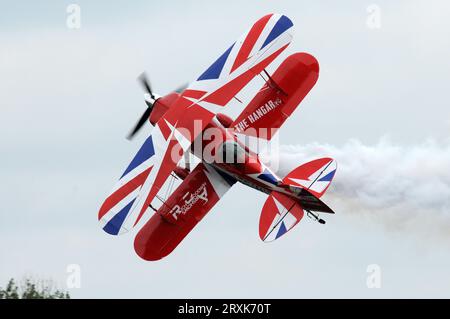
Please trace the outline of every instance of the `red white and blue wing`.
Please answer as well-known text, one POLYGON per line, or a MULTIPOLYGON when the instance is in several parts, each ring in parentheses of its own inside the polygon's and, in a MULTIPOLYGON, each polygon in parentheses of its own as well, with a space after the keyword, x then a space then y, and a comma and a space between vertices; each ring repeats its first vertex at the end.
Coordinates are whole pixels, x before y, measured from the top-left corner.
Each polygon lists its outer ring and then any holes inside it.
POLYGON ((130 213, 132 207, 137 198, 144 183, 153 167, 153 159, 155 154, 155 150, 152 136, 149 136, 141 147, 116 184, 113 190, 104 202, 100 209, 98 216, 101 225, 105 232, 114 235, 122 234, 128 231, 124 224, 130 213))
MULTIPOLYGON (((145 180, 135 193, 130 196, 131 201, 127 203, 126 210, 117 217, 121 223, 118 233, 122 233, 137 225, 154 198, 185 152, 196 138, 210 122, 215 115, 250 81, 273 61, 288 45, 292 38, 292 22, 285 16, 274 14, 270 14, 257 21, 252 27, 197 79, 194 83, 190 85, 156 124, 152 133, 152 139, 155 150, 152 160, 152 166, 145 180)), ((105 216, 104 222, 110 222, 109 215, 117 216, 112 212, 104 208, 99 215, 101 220, 105 216)))
POLYGON ((269 14, 259 20, 243 35, 222 54, 204 73, 183 92, 184 97, 210 111, 215 114, 224 106, 250 81, 265 68, 288 46, 292 39, 293 35, 293 23, 288 17, 278 14, 269 14))
POLYGON ((137 234, 134 244, 136 253, 142 258, 146 260, 157 260, 162 258, 174 250, 183 239, 212 208, 231 187, 237 181, 232 178, 218 171, 208 164, 200 163, 186 178, 151 218, 147 222, 137 234))

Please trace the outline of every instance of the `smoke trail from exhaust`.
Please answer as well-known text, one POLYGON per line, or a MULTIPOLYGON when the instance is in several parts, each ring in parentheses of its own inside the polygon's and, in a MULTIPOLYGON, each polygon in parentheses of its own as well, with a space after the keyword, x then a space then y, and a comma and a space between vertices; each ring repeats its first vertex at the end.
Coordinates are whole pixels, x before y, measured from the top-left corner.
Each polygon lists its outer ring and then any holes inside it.
POLYGON ((324 197, 325 201, 339 213, 356 214, 365 214, 384 223, 389 229, 404 230, 420 230, 423 235, 433 236, 446 234, 450 238, 450 143, 444 144, 429 140, 424 143, 414 146, 395 146, 386 138, 382 138, 376 145, 367 146, 356 140, 351 140, 340 147, 327 144, 312 143, 304 146, 280 146, 279 151, 278 175, 283 176, 299 165, 315 158, 324 157, 331 157, 337 160, 338 167, 337 172, 328 192, 324 197))

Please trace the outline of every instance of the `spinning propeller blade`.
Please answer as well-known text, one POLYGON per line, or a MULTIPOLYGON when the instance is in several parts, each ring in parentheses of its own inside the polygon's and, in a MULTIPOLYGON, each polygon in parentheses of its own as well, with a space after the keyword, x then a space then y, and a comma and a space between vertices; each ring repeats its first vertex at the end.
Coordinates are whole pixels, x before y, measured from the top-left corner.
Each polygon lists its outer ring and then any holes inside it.
POLYGON ((146 75, 144 71, 138 78, 138 80, 141 84, 143 87, 145 92, 149 94, 152 99, 156 98, 155 97, 152 92, 150 84, 146 75))
POLYGON ((152 109, 151 107, 148 107, 142 115, 139 120, 136 124, 132 131, 128 134, 127 139, 130 140, 134 137, 134 136, 142 127, 148 119, 151 113, 152 109))
POLYGON ((151 112, 153 108, 153 105, 156 100, 155 96, 152 91, 151 88, 150 83, 144 71, 138 78, 138 80, 141 84, 144 90, 150 97, 150 99, 146 98, 145 97, 145 102, 147 106, 147 108, 144 112, 127 137, 128 140, 131 140, 134 136, 142 127, 148 119, 150 116, 151 112))
MULTIPOLYGON (((128 140, 131 140, 134 136, 142 127, 149 118, 152 111, 154 105, 159 96, 155 95, 152 90, 150 83, 144 71, 137 79, 142 86, 145 92, 145 101, 147 108, 133 128, 130 132, 127 137, 128 140)), ((186 89, 188 85, 186 84, 177 88, 174 92, 182 93, 186 89)))

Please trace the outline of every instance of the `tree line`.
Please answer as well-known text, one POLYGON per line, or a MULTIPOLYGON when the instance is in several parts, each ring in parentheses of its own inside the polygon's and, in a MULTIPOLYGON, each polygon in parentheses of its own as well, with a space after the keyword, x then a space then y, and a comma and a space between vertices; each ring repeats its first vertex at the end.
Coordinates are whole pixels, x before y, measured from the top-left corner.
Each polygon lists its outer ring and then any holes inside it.
POLYGON ((0 299, 70 299, 70 296, 68 292, 55 288, 55 284, 50 280, 37 280, 30 278, 24 278, 19 285, 12 277, 8 282, 5 288, 0 287, 0 299))

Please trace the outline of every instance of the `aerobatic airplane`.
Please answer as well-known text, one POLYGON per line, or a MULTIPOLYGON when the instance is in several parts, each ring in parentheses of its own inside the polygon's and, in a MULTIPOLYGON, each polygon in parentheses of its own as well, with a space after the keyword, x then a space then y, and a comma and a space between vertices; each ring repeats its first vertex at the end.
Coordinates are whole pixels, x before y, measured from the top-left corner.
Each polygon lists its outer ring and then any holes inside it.
POLYGON ((134 243, 135 252, 144 260, 158 260, 170 254, 188 234, 237 181, 268 194, 259 222, 259 236, 265 243, 279 238, 293 228, 306 215, 322 224, 326 222, 319 217, 318 213, 335 213, 319 199, 330 185, 336 170, 336 162, 330 158, 317 159, 299 166, 282 178, 278 176, 262 162, 257 153, 242 141, 242 137, 269 141, 316 83, 320 67, 314 57, 306 53, 295 53, 286 58, 271 75, 265 70, 292 41, 293 24, 287 16, 276 14, 269 14, 260 19, 219 57, 198 79, 182 90, 160 97, 153 93, 144 75, 140 79, 146 91, 145 98, 147 109, 130 134, 130 138, 148 121, 154 128, 120 178, 113 190, 101 206, 98 216, 102 229, 112 235, 123 234, 137 226, 138 230, 134 243), (240 101, 236 95, 257 76, 261 76, 266 82, 245 107, 240 115, 233 119, 227 113, 233 99, 240 101), (170 179, 178 179, 179 185, 164 198, 160 193, 170 179), (188 161, 184 160, 187 154, 194 154, 200 161, 192 170, 188 161))

